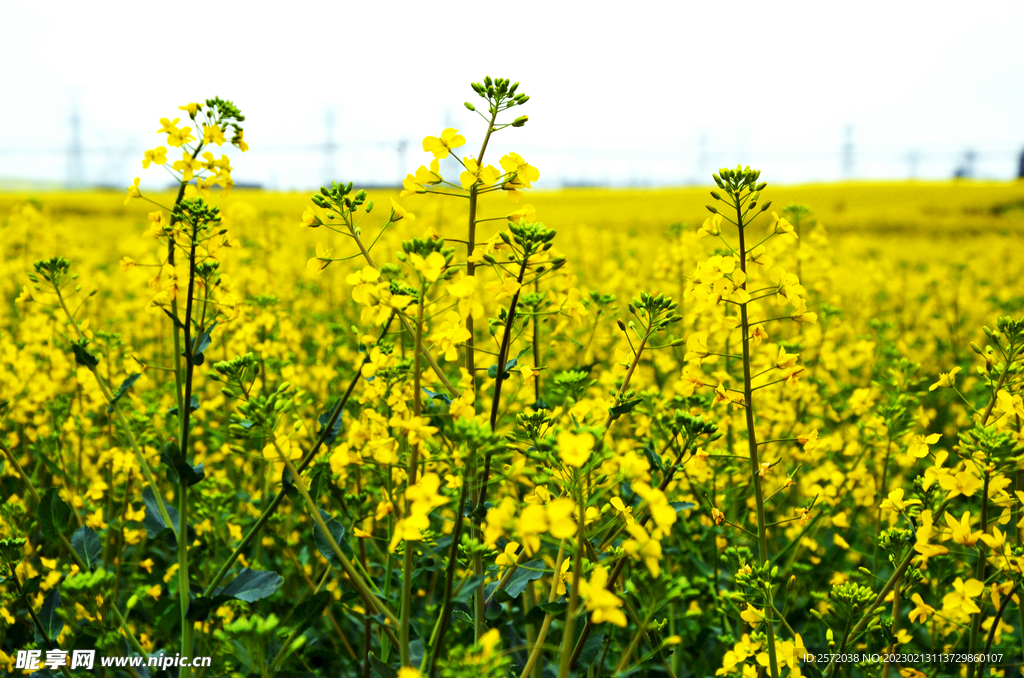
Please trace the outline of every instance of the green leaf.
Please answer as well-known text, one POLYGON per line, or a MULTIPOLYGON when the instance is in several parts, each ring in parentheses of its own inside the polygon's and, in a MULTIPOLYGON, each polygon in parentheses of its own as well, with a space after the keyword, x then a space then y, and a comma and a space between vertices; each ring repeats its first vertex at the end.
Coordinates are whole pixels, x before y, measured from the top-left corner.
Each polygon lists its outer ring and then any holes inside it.
MULTIPOLYGON (((190 412, 193 412, 199 409, 200 403, 198 395, 192 395, 190 398, 190 412)), ((175 405, 167 410, 167 414, 171 416, 176 416, 178 413, 178 407, 175 405)))
POLYGON ((142 373, 132 375, 125 379, 118 388, 112 397, 111 401, 107 408, 107 413, 112 413, 114 410, 114 406, 118 401, 130 388, 139 378, 142 373))
POLYGON ((204 331, 195 339, 195 343, 193 351, 193 356, 196 357, 202 355, 211 343, 211 333, 217 325, 219 321, 215 321, 212 325, 204 331))
POLYGON ((568 609, 568 601, 564 600, 564 595, 561 600, 541 603, 537 606, 546 613, 551 614, 556 617, 564 615, 568 609))
POLYGON ((58 612, 61 606, 59 587, 55 586, 47 593, 41 609, 38 615, 43 634, 50 640, 55 640, 63 629, 64 623, 58 612))
POLYGON ((597 657, 603 643, 605 634, 602 630, 601 632, 591 633, 587 640, 584 644, 577 661, 576 668, 578 675, 586 672, 597 657))
POLYGON ((318 499, 323 488, 332 482, 329 464, 325 463, 320 463, 313 466, 309 474, 309 492, 315 501, 318 499))
POLYGON ((486 575, 476 575, 466 580, 456 595, 452 597, 452 601, 458 603, 468 603, 469 599, 474 595, 480 583, 484 580, 486 575))
POLYGON ((190 465, 182 454, 176 442, 170 441, 165 444, 161 452, 161 461, 167 468, 167 477, 170 482, 175 483, 185 482, 187 486, 192 486, 203 480, 205 476, 204 465, 200 463, 194 467, 190 465))
POLYGON ((371 675, 375 678, 397 678, 398 674, 396 670, 392 668, 387 664, 380 660, 376 655, 371 653, 369 656, 370 660, 371 675))
POLYGON ((57 541, 60 535, 65 532, 71 517, 71 509, 60 497, 56 488, 52 487, 47 489, 42 498, 38 510, 38 514, 42 535, 46 540, 57 541))
MULTIPOLYGON (((431 399, 438 400, 442 400, 446 405, 451 405, 452 400, 447 394, 436 392, 431 391, 424 387, 422 389, 423 393, 427 395, 431 399)), ((496 368, 495 371, 496 374, 496 368)))
POLYGON ((624 414, 628 413, 633 410, 636 406, 642 402, 642 399, 637 398, 629 401, 624 402, 610 408, 609 407, 609 412, 613 420, 624 414))
POLYGON ((201 596, 191 599, 189 605, 187 613, 187 619, 191 621, 206 621, 212 611, 230 599, 227 595, 205 597, 201 596))
POLYGON ((76 363, 91 369, 96 367, 98 365, 99 359, 88 353, 83 343, 75 343, 71 345, 75 357, 76 363))
MULTIPOLYGON (((324 437, 324 445, 331 446, 336 440, 342 428, 342 417, 339 412, 339 415, 324 437)), ((323 432, 331 418, 336 404, 333 401, 328 404, 327 409, 318 416, 317 420, 320 427, 318 435, 323 432)))
MULTIPOLYGON (((343 525, 322 509, 319 509, 321 517, 326 525, 331 535, 348 558, 354 558, 353 550, 344 538, 345 530, 343 525)), ((314 525, 314 542, 321 555, 336 569, 342 569, 342 564, 331 547, 328 540, 318 525, 314 525)))
MULTIPOLYGON (((503 379, 510 377, 509 372, 518 364, 518 357, 513 359, 512 359, 505 364, 503 379)), ((488 368, 488 376, 492 379, 496 379, 498 372, 498 365, 493 365, 488 368)))
POLYGON ((693 502, 679 501, 669 502, 669 504, 677 513, 683 510, 695 508, 697 504, 693 502))
POLYGON ((179 329, 184 331, 186 329, 184 324, 174 315, 166 309, 162 307, 160 307, 163 312, 171 319, 175 327, 179 329))
MULTIPOLYGON (((173 550, 177 548, 176 532, 179 519, 179 514, 176 508, 170 505, 165 505, 169 517, 173 525, 167 525, 162 516, 152 488, 147 486, 142 492, 146 510, 143 523, 148 535, 151 539, 161 537, 168 548, 173 550)), ((186 525, 186 537, 189 544, 195 540, 195 531, 191 525, 186 525)))
POLYGON ((40 585, 42 581, 42 577, 38 575, 23 582, 22 581, 20 597, 26 598, 40 591, 40 585))
POLYGON ((516 570, 510 577, 504 590, 513 598, 520 596, 525 590, 529 582, 540 579, 544 574, 544 570, 546 566, 543 560, 538 559, 519 565, 516 570))
POLYGON ((304 628, 311 622, 322 615, 332 601, 333 603, 333 593, 325 590, 313 594, 307 598, 301 603, 294 608, 292 622, 297 623, 300 628, 304 628))
POLYGON ((655 449, 651 441, 648 441, 644 448, 645 455, 649 463, 654 467, 661 471, 665 470, 664 463, 660 455, 655 449))
POLYGON ((214 595, 223 595, 247 602, 254 602, 272 595, 280 586, 283 581, 281 576, 271 571, 259 571, 244 567, 237 577, 225 587, 219 587, 215 590, 214 595))
POLYGON ((91 569, 99 563, 102 556, 102 544, 97 534, 93 528, 87 526, 83 526, 76 530, 70 541, 72 547, 79 556, 84 562, 87 569, 91 569))

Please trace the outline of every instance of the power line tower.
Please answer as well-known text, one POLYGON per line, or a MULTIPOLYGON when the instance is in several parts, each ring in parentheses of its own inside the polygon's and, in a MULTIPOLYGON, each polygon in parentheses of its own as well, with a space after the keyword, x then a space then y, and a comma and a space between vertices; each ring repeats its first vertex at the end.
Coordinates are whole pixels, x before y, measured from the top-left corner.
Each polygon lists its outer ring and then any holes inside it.
POLYGON ((406 174, 408 174, 407 153, 409 143, 408 139, 403 138, 398 141, 396 151, 397 149, 398 173, 398 185, 401 186, 406 174))
POLYGON ((707 169, 709 164, 708 155, 708 136, 706 132, 702 132, 699 139, 696 177, 693 183, 700 185, 707 180, 707 169))
POLYGON ((71 188, 82 188, 85 183, 84 154, 81 137, 81 120, 77 107, 71 113, 70 122, 71 134, 67 154, 67 166, 66 187, 71 188))
POLYGON ((909 169, 909 179, 916 179, 918 175, 918 171, 920 160, 920 153, 916 149, 910 151, 907 158, 909 169))
POLYGON ((842 171, 844 179, 850 179, 853 174, 854 158, 853 125, 847 125, 845 129, 845 139, 842 150, 842 171))
POLYGON ((978 154, 972 149, 968 149, 965 153, 961 164, 956 169, 954 173, 954 178, 973 178, 975 174, 975 162, 978 154))
POLYGON ((323 172, 325 185, 330 185, 330 181, 337 181, 335 165, 335 157, 338 146, 334 139, 335 121, 334 109, 328 108, 325 115, 325 141, 322 148, 324 155, 324 167, 323 172))

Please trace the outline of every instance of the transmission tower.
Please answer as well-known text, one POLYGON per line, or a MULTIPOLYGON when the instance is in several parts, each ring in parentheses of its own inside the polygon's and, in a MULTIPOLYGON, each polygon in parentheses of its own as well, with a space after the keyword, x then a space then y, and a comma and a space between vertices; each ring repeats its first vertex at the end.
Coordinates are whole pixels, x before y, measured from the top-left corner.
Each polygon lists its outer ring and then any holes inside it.
POLYGON ((851 178, 853 174, 854 157, 853 130, 853 125, 848 125, 845 129, 845 139, 842 151, 842 172, 845 179, 851 178))
POLYGON ((81 120, 77 108, 72 111, 70 119, 71 134, 67 154, 67 166, 66 187, 71 188, 82 188, 85 183, 84 158, 81 136, 81 120))
POLYGON ((326 137, 323 145, 324 159, 324 177, 325 185, 330 185, 330 181, 337 181, 337 176, 335 173, 335 155, 338 147, 334 137, 335 123, 334 109, 328 108, 325 117, 325 131, 326 137))
POLYGON ((916 149, 909 152, 907 159, 909 167, 909 178, 916 179, 918 175, 918 171, 920 160, 920 153, 916 149))
POLYGON ((398 171, 398 185, 401 185, 404 179, 406 174, 408 174, 407 153, 409 143, 408 139, 403 138, 398 141, 396 151, 397 149, 398 171))
POLYGON ((707 180, 706 172, 709 164, 708 153, 708 136, 706 132, 702 132, 699 141, 697 164, 697 175, 695 179, 695 184, 700 185, 707 180))

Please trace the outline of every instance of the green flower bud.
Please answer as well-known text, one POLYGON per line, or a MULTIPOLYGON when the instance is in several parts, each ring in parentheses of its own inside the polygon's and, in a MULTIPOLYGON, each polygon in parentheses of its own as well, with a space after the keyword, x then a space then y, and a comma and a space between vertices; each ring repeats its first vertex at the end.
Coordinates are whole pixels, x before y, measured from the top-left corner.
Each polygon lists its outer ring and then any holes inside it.
POLYGON ((26 543, 26 539, 21 538, 0 539, 0 563, 6 564, 17 565, 22 559, 23 548, 26 543))
POLYGON ((464 105, 469 111, 476 111, 475 107, 469 102, 465 102, 464 105))

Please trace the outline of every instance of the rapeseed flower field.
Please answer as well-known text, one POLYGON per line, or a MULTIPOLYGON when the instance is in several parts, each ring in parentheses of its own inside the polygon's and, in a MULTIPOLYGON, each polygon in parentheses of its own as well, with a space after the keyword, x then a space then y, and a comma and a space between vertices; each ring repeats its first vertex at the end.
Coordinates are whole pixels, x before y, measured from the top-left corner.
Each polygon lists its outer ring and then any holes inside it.
MULTIPOLYGON (((12 675, 80 675, 60 654, 90 647, 107 656, 171 659, 162 675, 199 676, 737 676, 1014 676, 1024 663, 1024 459, 1021 445, 1024 333, 1024 183, 972 182, 858 183, 773 187, 769 168, 722 168, 702 189, 541 191, 543 171, 513 151, 527 97, 505 79, 473 84, 482 124, 424 137, 422 163, 395 192, 336 183, 311 196, 232 190, 231 165, 245 163, 244 115, 227 100, 188 103, 160 122, 158 146, 139 152, 144 170, 125 194, 90 192, 0 195, 0 562, 0 668, 12 675), (40 673, 18 662, 26 650, 40 650, 40 673), (442 176, 439 161, 452 157, 462 166, 458 175, 442 176), (161 165, 177 178, 167 192, 161 165)), ((96 675, 158 675, 149 667, 106 669, 96 675)))

